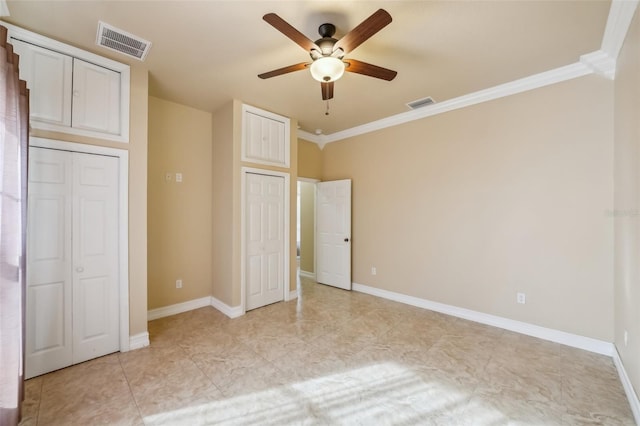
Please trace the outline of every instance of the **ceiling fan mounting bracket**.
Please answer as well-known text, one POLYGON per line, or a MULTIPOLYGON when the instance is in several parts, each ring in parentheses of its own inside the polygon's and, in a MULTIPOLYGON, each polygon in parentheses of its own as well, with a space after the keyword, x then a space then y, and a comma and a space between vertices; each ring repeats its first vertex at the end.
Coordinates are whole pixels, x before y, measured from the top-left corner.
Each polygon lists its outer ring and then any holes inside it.
POLYGON ((319 35, 323 38, 332 38, 336 31, 336 27, 333 24, 329 23, 325 23, 321 25, 320 25, 318 29, 318 31, 319 35))

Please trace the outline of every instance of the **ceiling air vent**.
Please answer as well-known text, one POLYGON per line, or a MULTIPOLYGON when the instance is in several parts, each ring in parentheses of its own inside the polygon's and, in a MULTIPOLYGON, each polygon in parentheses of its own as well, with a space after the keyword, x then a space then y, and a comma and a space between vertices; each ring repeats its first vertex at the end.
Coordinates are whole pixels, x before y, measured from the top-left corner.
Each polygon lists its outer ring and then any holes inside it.
POLYGON ((114 27, 99 20, 96 44, 106 48, 126 55, 137 59, 143 61, 148 53, 151 46, 151 42, 114 27))
POLYGON ((435 102, 432 97, 428 97, 420 99, 408 103, 405 105, 411 109, 416 109, 430 105, 435 103, 435 102))

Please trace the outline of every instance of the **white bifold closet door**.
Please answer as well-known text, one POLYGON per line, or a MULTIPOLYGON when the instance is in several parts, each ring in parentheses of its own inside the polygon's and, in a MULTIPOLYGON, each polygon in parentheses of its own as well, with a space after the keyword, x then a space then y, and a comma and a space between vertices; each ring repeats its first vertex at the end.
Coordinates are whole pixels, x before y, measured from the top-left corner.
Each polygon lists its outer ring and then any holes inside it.
POLYGON ((119 351, 118 217, 118 160, 112 157, 32 147, 29 152, 27 277, 26 340, 26 378, 31 377, 114 352, 119 351))
POLYGON ((284 296, 284 221, 284 178, 276 176, 246 173, 246 222, 245 226, 246 240, 246 268, 245 272, 246 288, 246 310, 254 309, 283 300, 284 296))

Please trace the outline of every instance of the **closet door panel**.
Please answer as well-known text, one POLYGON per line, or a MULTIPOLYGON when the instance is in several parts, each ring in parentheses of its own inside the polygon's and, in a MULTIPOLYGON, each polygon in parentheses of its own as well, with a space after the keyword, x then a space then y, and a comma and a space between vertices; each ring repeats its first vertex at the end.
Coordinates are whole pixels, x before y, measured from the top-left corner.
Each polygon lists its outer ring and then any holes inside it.
POLYGON ((26 311, 26 377, 28 378, 71 365, 72 355, 72 319, 71 315, 72 295, 71 262, 72 258, 71 243, 72 198, 70 192, 72 177, 72 170, 70 158, 66 152, 36 148, 31 148, 29 160, 29 196, 27 272, 26 311))
POLYGON ((12 38, 11 42, 14 46, 15 51, 20 55, 20 78, 26 80, 30 91, 30 117, 35 120, 63 126, 71 126, 72 65, 73 57, 17 40, 12 38))
POLYGON ((27 274, 26 378, 32 377, 119 350, 118 213, 118 158, 38 148, 30 148, 27 274))
POLYGON ((74 205, 73 259, 74 329, 74 364, 119 350, 119 318, 117 236, 118 232, 118 160, 111 157, 75 153, 74 158, 74 180, 73 191, 76 201, 74 205))
POLYGON ((73 63, 73 101, 72 122, 74 128, 83 129, 114 134, 120 134, 120 73, 74 58, 73 63))

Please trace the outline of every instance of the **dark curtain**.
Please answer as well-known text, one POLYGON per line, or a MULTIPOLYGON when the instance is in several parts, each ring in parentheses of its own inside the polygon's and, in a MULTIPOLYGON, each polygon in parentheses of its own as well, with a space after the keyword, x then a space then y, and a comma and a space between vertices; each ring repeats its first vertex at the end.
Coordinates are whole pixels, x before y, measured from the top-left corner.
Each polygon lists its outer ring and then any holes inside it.
POLYGON ((19 422, 21 405, 24 395, 24 325, 25 321, 26 207, 28 133, 28 92, 25 82, 19 80, 18 69, 19 64, 18 55, 13 53, 13 48, 7 41, 7 29, 0 26, 0 425, 5 426, 14 425, 19 422))

